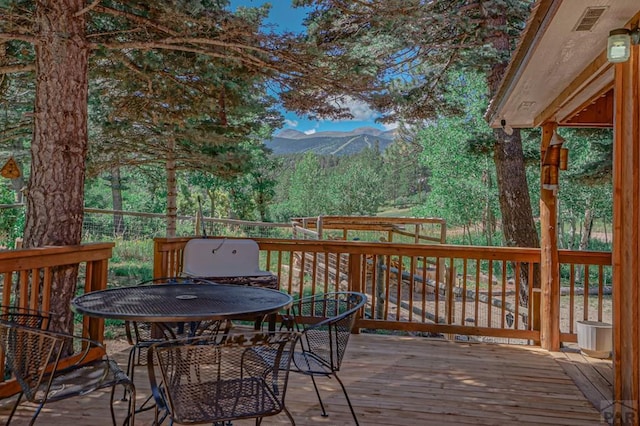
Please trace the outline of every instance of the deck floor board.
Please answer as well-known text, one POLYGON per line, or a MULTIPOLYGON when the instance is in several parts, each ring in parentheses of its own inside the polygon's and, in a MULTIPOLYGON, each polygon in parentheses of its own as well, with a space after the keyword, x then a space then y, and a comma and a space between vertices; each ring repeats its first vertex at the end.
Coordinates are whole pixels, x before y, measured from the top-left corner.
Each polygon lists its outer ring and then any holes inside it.
POLYGON ((613 398, 613 374, 612 361, 609 359, 601 359, 589 357, 579 352, 569 351, 557 352, 552 354, 563 369, 579 387, 587 399, 591 402, 593 406, 599 409, 609 405, 613 398))
MULTIPOLYGON (((361 334, 354 335, 350 343, 340 376, 348 390, 362 425, 436 425, 449 424, 472 425, 590 425, 602 424, 600 413, 586 395, 597 398, 595 391, 583 393, 567 370, 582 374, 582 385, 607 385, 607 365, 575 366, 579 359, 564 355, 555 355, 534 347, 447 341, 439 339, 361 334)), ((319 384, 330 416, 322 418, 309 378, 292 373, 287 396, 287 405, 298 425, 346 425, 354 423, 336 380, 319 379, 319 384)), ((86 396, 49 404, 42 412, 36 424, 56 426, 98 426, 110 424, 109 392, 97 392, 86 396)), ((145 366, 136 370, 137 399, 142 402, 149 394, 145 366)), ((17 411, 15 425, 27 424, 34 407, 23 403, 17 411)), ((152 424, 152 412, 144 412, 135 417, 137 426, 152 424)), ((289 424, 286 414, 264 419, 263 424, 289 424)), ((123 366, 126 361, 127 350, 121 346, 113 355, 123 366)), ((5 402, 0 409, 0 421, 5 421, 9 410, 5 402)), ((234 426, 254 425, 254 420, 234 421, 234 426)), ((121 415, 124 409, 124 402, 116 401, 116 412, 121 415)))

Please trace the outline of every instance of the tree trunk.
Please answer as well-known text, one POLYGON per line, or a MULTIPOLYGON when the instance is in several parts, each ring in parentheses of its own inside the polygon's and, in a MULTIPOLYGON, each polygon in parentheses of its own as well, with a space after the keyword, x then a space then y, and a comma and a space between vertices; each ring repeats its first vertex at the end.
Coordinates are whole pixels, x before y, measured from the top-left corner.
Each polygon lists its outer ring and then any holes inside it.
POLYGON ((215 190, 207 189, 207 195, 209 199, 210 205, 210 217, 215 217, 216 205, 216 197, 215 190))
MULTIPOLYGON (((593 211, 591 208, 587 208, 584 213, 584 219, 581 234, 580 241, 578 245, 578 250, 587 250, 592 231, 593 223, 593 211)), ((585 269, 584 265, 576 265, 575 276, 576 282, 583 282, 586 286, 586 279, 584 281, 585 269)), ((587 292, 589 288, 585 287, 585 292, 587 292)))
MULTIPOLYGON (((120 172, 120 168, 117 166, 112 168, 110 183, 111 181, 112 202, 113 210, 118 211, 123 211, 122 185, 120 172)), ((124 233, 124 218, 122 213, 113 213, 113 229, 115 237, 122 237, 124 233)))
POLYGON ((494 160, 496 166, 500 205, 502 214, 502 224, 505 241, 505 245, 509 247, 539 247, 539 240, 533 217, 525 171, 524 158, 519 129, 514 130, 513 136, 508 136, 500 129, 495 129, 497 141, 494 147, 494 160))
POLYGON ((591 237, 593 225, 593 211, 591 208, 587 208, 585 211, 581 238, 579 246, 579 250, 588 250, 589 242, 591 237))
POLYGON ((259 191, 257 196, 256 199, 257 208, 259 213, 260 220, 261 222, 265 222, 267 218, 267 205, 266 198, 263 191, 259 191))
MULTIPOLYGON (((37 0, 36 5, 36 18, 34 29, 38 43, 36 47, 36 89, 33 139, 31 145, 32 162, 26 202, 27 209, 24 237, 24 247, 38 247, 48 245, 72 245, 81 243, 83 215, 85 164, 87 149, 88 48, 85 32, 85 14, 74 15, 85 6, 84 0, 37 0)), ((72 315, 69 306, 76 289, 77 267, 62 267, 55 270, 51 295, 52 329, 70 331, 72 324, 72 315)))
MULTIPOLYGON (((496 167, 504 240, 504 245, 510 247, 539 247, 539 238, 535 227, 526 177, 523 153, 519 129, 515 129, 511 136, 507 135, 502 129, 494 129, 497 141, 494 147, 494 160, 496 167)), ((522 268, 520 276, 520 302, 522 306, 528 306, 529 285, 530 279, 527 268, 522 268)), ((540 269, 536 267, 531 281, 534 287, 539 287, 540 279, 540 269)))
POLYGON ((567 243, 567 238, 565 234, 565 220, 562 216, 561 210, 561 200, 557 199, 556 204, 559 218, 557 223, 558 237, 558 248, 568 248, 567 243))
POLYGON ((485 199, 484 209, 483 214, 483 232, 485 236, 488 247, 493 245, 492 239, 494 231, 495 219, 491 206, 491 196, 490 196, 493 185, 490 172, 489 170, 485 169, 483 172, 483 182, 485 183, 487 190, 487 195, 485 199))
MULTIPOLYGON (((513 134, 509 135, 503 129, 494 129, 494 134, 496 141, 494 148, 494 161, 496 166, 497 180, 504 238, 504 245, 511 247, 539 247, 539 238, 534 224, 525 168, 520 129, 513 129, 513 134)), ((490 95, 495 94, 508 64, 507 60, 493 64, 487 79, 490 95)), ((510 51, 510 42, 509 35, 503 31, 497 31, 495 36, 492 40, 492 45, 497 51, 505 53, 504 57, 508 58, 510 51)), ((522 268, 521 274, 520 297, 522 306, 528 306, 528 296, 529 280, 527 268, 522 268)), ((506 24, 506 11, 487 21, 487 25, 493 28, 503 28, 506 24)), ((534 268, 534 276, 531 281, 535 287, 539 287, 540 279, 539 268, 534 268)))
POLYGON ((567 248, 572 250, 575 248, 576 234, 576 221, 575 217, 571 211, 569 218, 569 237, 568 246, 567 248))
POLYGON ((166 237, 170 238, 176 236, 177 210, 177 189, 176 168, 176 164, 174 151, 175 147, 175 141, 169 137, 169 142, 168 153, 166 161, 167 185, 167 216, 166 237))
MULTIPOLYGON (((494 148, 494 161, 496 170, 505 246, 514 247, 539 247, 539 240, 533 219, 525 167, 520 130, 515 128, 510 136, 502 129, 494 129, 494 134, 496 141, 494 148)), ((488 75, 488 86, 491 94, 495 93, 509 62, 505 61, 494 63, 488 75)), ((492 40, 492 44, 495 49, 505 53, 506 58, 510 52, 510 42, 508 34, 503 31, 497 31, 495 36, 492 40)), ((488 20, 487 24, 494 28, 503 28, 506 24, 506 12, 488 20)))

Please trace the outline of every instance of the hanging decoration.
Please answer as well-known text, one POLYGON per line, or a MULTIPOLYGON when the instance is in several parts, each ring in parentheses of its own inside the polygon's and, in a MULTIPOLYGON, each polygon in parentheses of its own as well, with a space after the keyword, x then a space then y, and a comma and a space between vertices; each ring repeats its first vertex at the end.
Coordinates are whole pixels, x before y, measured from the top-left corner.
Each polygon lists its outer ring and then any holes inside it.
POLYGON ((4 165, 0 170, 0 175, 5 178, 10 179, 15 179, 21 176, 21 172, 18 166, 13 157, 10 157, 4 165))

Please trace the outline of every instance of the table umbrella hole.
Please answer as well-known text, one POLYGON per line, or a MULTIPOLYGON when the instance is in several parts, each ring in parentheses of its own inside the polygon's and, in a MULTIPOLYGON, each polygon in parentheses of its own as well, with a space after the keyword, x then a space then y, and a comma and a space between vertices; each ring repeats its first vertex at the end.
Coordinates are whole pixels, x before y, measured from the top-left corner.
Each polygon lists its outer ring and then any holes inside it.
POLYGON ((184 294, 182 295, 180 295, 176 296, 177 299, 186 300, 196 299, 197 297, 196 295, 184 294))

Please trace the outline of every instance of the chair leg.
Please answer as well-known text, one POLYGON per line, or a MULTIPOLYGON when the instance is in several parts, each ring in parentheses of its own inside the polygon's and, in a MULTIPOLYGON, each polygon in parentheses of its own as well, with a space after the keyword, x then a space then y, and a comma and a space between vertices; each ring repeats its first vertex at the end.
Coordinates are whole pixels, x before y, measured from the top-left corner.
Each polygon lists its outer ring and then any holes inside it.
MULTIPOLYGON (((135 422, 135 407, 136 395, 135 388, 132 383, 131 385, 124 383, 123 386, 125 395, 128 394, 129 398, 127 408, 128 410, 127 415, 123 423, 124 426, 134 426, 135 422)), ((116 385, 113 385, 111 389, 110 408, 112 420, 114 426, 117 424, 116 419, 115 413, 113 405, 116 385)), ((126 400, 126 397, 123 399, 126 400)))
POLYGON ((319 401, 322 412, 322 417, 328 417, 328 414, 327 414, 323 403, 321 397, 320 393, 318 388, 313 374, 310 374, 311 379, 313 383, 314 388, 319 401))
POLYGON ((169 417, 169 424, 170 426, 174 424, 172 416, 170 416, 167 408, 164 408, 161 416, 160 413, 161 408, 156 404, 155 406, 154 404, 154 421, 151 426, 158 426, 162 424, 167 417, 169 417))
MULTIPOLYGON (((110 397, 110 409, 112 421, 112 426, 116 426, 116 420, 115 413, 113 405, 113 403, 115 391, 116 386, 114 384, 111 388, 110 397)), ((124 393, 123 400, 126 400, 126 389, 125 387, 124 393)))
POLYGON ((128 409, 127 418, 124 423, 127 426, 135 426, 135 417, 136 391, 133 382, 129 385, 125 385, 126 388, 128 388, 129 395, 129 402, 128 409))
MULTIPOLYGON (((136 360, 135 362, 135 357, 137 349, 138 348, 134 345, 130 350, 128 360, 126 373, 130 380, 133 382, 133 377, 135 366, 136 360)), ((126 401, 126 397, 127 393, 125 388, 123 395, 122 401, 126 401)))
POLYGON ((350 410, 355 422, 355 424, 359 426, 359 423, 355 412, 352 405, 346 389, 343 383, 336 373, 332 374, 336 379, 340 385, 342 389, 350 410))
POLYGON ((155 400, 153 393, 148 397, 142 405, 140 410, 137 412, 145 411, 149 409, 154 409, 154 421, 151 425, 156 426, 162 424, 167 417, 170 417, 170 423, 173 421, 170 416, 169 411, 167 406, 160 406, 155 400), (149 401, 151 404, 149 407, 145 408, 145 406, 149 401), (162 414, 159 413, 162 409, 162 414))
MULTIPOLYGON (((352 405, 346 389, 343 383, 336 373, 331 375, 336 378, 342 389, 344 395, 347 402, 356 425, 359 426, 359 422, 355 412, 352 405)), ((310 375, 321 407, 322 413, 322 417, 328 417, 323 403, 321 398, 320 393, 315 380, 314 375, 310 375)))
POLYGON ((292 426, 295 426, 295 421, 288 409, 285 407, 283 407, 283 410, 289 419, 291 423, 292 426))
POLYGON ((29 424, 29 426, 33 426, 35 423, 36 419, 40 413, 46 401, 46 400, 42 402, 41 402, 33 415, 29 424))
POLYGON ((13 416, 15 413, 23 395, 23 392, 20 392, 12 408, 12 410, 7 420, 6 426, 7 425, 8 426, 9 425, 11 421, 13 416))

